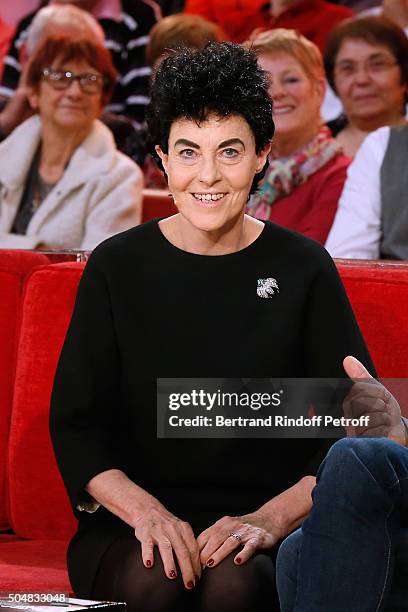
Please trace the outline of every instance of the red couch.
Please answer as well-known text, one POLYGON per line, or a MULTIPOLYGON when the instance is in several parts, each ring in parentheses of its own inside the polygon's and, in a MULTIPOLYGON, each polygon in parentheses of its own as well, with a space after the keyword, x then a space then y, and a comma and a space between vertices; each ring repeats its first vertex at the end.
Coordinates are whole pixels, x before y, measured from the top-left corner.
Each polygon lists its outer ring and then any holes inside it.
MULTIPOLYGON (((80 263, 50 264, 45 256, 37 253, 0 251, 0 532, 0 591, 69 591, 70 587, 66 570, 65 557, 67 542, 76 527, 55 462, 48 433, 49 398, 57 360, 73 307, 77 287, 84 265, 80 263)), ((408 308, 408 265, 339 262, 339 269, 380 376, 408 377, 408 308)))

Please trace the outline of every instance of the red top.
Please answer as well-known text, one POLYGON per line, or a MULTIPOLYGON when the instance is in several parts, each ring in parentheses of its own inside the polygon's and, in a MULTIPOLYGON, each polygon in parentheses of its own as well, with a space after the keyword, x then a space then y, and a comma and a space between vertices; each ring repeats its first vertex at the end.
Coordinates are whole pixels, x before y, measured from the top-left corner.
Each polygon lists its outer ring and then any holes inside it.
POLYGON ((315 173, 302 185, 298 187, 289 195, 278 200, 272 205, 269 220, 275 223, 308 236, 324 245, 333 222, 339 200, 346 177, 347 168, 351 160, 343 155, 338 155, 315 173))
POLYGON ((194 14, 199 15, 208 20, 218 24, 222 27, 230 40, 234 42, 242 42, 247 39, 255 28, 261 28, 266 29, 270 27, 269 1, 265 0, 186 0, 184 13, 194 14))
POLYGON ((269 27, 278 28, 285 28, 296 29, 307 38, 316 44, 323 53, 330 32, 335 25, 347 18, 352 16, 353 12, 349 7, 333 4, 324 0, 302 0, 291 8, 282 13, 277 19, 271 18, 269 27))
POLYGON ((196 14, 201 16, 220 25, 232 41, 241 42, 247 39, 255 28, 269 29, 274 28, 290 28, 299 30, 302 34, 314 42, 323 51, 330 30, 339 22, 353 15, 353 11, 347 7, 333 4, 324 0, 302 0, 284 12, 276 19, 271 16, 269 9, 270 3, 264 0, 186 0, 185 13, 196 14))

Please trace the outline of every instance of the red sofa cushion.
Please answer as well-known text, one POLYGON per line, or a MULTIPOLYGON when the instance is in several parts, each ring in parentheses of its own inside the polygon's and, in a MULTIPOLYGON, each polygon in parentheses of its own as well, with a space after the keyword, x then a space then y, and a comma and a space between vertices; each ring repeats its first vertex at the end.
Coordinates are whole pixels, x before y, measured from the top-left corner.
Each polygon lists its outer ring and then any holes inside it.
POLYGON ((0 543, 0 583, 2 591, 16 592, 20 591, 31 592, 50 592, 71 593, 72 589, 69 581, 66 564, 66 557, 67 541, 29 541, 19 540, 11 542, 0 543))
POLYGON ((29 276, 26 283, 17 364, 9 443, 9 479, 10 521, 13 529, 19 537, 38 540, 45 539, 68 539, 75 529, 76 525, 54 456, 48 429, 50 397, 56 366, 73 308, 78 284, 84 264, 64 263, 39 267, 29 276))
POLYGON ((7 514, 7 480, 6 476, 7 452, 15 366, 16 350, 18 336, 21 298, 24 280, 28 273, 36 266, 47 263, 47 259, 44 255, 23 251, 14 251, 0 250, 0 384, 0 530, 8 529, 9 525, 7 514))

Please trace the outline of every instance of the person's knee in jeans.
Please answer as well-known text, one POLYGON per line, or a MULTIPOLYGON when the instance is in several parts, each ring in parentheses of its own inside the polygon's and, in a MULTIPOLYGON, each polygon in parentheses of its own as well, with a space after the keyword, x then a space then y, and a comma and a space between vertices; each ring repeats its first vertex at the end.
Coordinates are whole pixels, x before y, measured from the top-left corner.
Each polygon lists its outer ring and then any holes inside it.
POLYGON ((297 579, 298 557, 300 549, 302 537, 301 527, 291 534, 281 543, 277 557, 276 564, 276 577, 278 594, 281 605, 281 612, 291 612, 295 603, 297 583, 297 579))

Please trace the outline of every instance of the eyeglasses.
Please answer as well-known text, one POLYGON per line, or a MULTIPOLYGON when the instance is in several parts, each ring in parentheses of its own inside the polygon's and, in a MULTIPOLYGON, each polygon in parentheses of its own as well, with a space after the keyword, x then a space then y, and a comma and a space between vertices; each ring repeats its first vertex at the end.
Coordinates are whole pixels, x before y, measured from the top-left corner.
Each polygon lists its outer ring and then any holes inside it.
POLYGON ((107 81, 106 77, 95 74, 78 74, 68 71, 63 71, 53 70, 49 68, 44 68, 41 72, 41 77, 45 80, 56 90, 63 90, 69 88, 74 81, 77 80, 83 93, 88 94, 93 94, 100 93, 107 81))
POLYGON ((361 66, 363 67, 365 74, 374 75, 382 74, 398 64, 396 61, 383 57, 379 57, 377 58, 369 58, 363 62, 359 63, 347 60, 348 61, 341 61, 335 64, 334 73, 336 78, 343 80, 349 79, 355 76, 359 71, 361 66))

